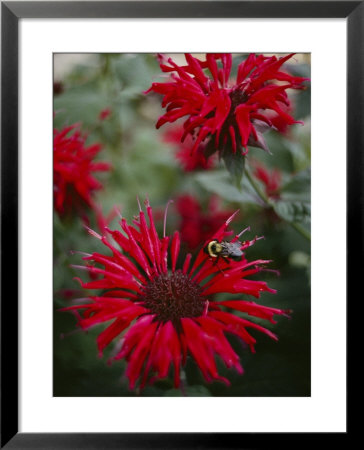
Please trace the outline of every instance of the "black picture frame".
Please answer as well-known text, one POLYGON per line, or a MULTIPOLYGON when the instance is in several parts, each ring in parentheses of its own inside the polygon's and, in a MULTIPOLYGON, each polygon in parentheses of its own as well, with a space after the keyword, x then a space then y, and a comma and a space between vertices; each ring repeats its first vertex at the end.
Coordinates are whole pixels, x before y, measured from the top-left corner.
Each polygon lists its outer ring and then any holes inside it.
MULTIPOLYGON (((200 448, 258 448, 271 445, 272 439, 280 438, 283 445, 292 442, 309 443, 310 433, 296 434, 246 433, 167 433, 125 433, 18 433, 18 305, 17 301, 18 273, 18 140, 18 21, 23 18, 253 18, 346 18, 347 22, 347 236, 347 300, 355 295, 363 264, 356 262, 354 250, 363 250, 363 207, 364 87, 364 1, 187 1, 61 2, 10 2, 1 2, 1 93, 1 280, 1 448, 18 449, 79 449, 200 448)), ((351 429, 348 421, 347 433, 336 433, 335 438, 337 443, 348 438, 351 429)), ((315 444, 320 436, 327 442, 327 434, 315 433, 315 444)), ((348 420, 351 415, 348 403, 348 420)), ((336 223, 333 215, 332 226, 336 223)))

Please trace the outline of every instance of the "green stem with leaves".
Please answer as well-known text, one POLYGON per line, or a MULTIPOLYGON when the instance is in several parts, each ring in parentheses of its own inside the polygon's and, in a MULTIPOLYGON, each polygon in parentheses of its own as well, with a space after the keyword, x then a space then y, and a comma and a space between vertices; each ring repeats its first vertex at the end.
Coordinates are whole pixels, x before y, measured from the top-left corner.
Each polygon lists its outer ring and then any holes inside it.
MULTIPOLYGON (((261 188, 252 175, 246 164, 245 163, 244 173, 254 190, 267 207, 274 208, 274 203, 266 194, 261 188)), ((309 232, 303 227, 299 223, 286 221, 288 223, 299 233, 306 239, 311 242, 311 236, 309 232)))

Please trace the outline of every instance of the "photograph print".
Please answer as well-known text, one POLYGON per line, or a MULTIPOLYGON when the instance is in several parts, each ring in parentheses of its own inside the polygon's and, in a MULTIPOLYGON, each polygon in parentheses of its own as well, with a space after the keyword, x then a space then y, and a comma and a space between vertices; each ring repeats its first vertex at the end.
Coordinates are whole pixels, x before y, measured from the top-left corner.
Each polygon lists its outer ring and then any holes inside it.
POLYGON ((310 53, 105 54, 57 53, 53 55, 53 331, 53 395, 57 397, 193 396, 246 397, 307 397, 311 396, 310 233, 311 174, 310 93, 310 53))

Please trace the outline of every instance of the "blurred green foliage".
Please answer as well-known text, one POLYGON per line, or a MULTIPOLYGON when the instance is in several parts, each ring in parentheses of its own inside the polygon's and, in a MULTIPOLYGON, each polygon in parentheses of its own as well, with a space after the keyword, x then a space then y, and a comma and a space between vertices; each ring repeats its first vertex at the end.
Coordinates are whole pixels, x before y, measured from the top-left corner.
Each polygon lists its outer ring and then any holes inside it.
MULTIPOLYGON (((271 207, 265 207, 244 175, 240 184, 235 182, 221 161, 214 170, 184 173, 175 157, 175 147, 163 140, 164 129, 156 131, 155 124, 162 111, 158 96, 143 93, 161 74, 154 54, 102 54, 90 56, 90 60, 73 66, 66 75, 54 81, 61 82, 62 92, 54 95, 54 127, 59 128, 78 122, 89 143, 100 142, 103 148, 97 159, 112 162, 113 170, 97 176, 105 188, 94 196, 106 216, 115 204, 129 222, 138 211, 137 196, 142 200, 149 198, 161 231, 164 209, 167 201, 189 192, 206 208, 211 194, 218 194, 225 209, 240 209, 240 213, 232 225, 236 233, 250 225, 251 231, 247 239, 259 235, 266 237, 247 250, 247 259, 272 259, 271 268, 279 271, 279 276, 273 272, 261 272, 258 278, 268 282, 269 286, 278 290, 276 295, 264 293, 259 300, 251 299, 268 306, 293 310, 291 319, 279 316, 277 325, 263 324, 280 336, 277 343, 260 333, 251 332, 257 340, 256 353, 253 354, 236 339, 228 337, 241 358, 245 373, 241 376, 226 368, 218 360, 219 372, 231 381, 231 388, 217 382, 210 384, 205 382, 194 361, 189 359, 182 375, 184 380, 184 390, 173 390, 172 377, 148 387, 141 393, 145 396, 310 396, 310 243, 287 223, 295 220, 308 231, 310 227, 310 88, 295 95, 295 118, 303 120, 305 125, 294 125, 286 136, 272 130, 264 136, 273 155, 256 148, 249 149, 248 160, 262 161, 267 168, 278 168, 282 174, 281 198, 271 207), (102 121, 99 117, 101 110, 110 109, 111 115, 102 121)), ((61 220, 55 213, 54 225, 54 396, 136 396, 140 393, 129 390, 124 374, 126 365, 122 360, 108 366, 107 361, 113 349, 108 349, 102 358, 97 357, 96 337, 105 326, 100 326, 87 332, 76 330, 76 318, 70 313, 60 312, 59 309, 70 304, 70 299, 85 296, 74 277, 87 278, 87 274, 78 272, 69 265, 82 263, 82 256, 72 251, 88 252, 105 251, 99 241, 88 234, 78 216, 61 220)), ((296 63, 290 65, 290 70, 296 74, 310 76, 309 55, 305 55, 296 63)), ((176 208, 172 205, 168 214, 167 233, 179 228, 180 220, 176 208)), ((90 226, 98 231, 94 215, 90 212, 90 226)), ((234 61, 233 70, 241 60, 239 54, 234 61)), ((118 226, 115 218, 109 226, 118 226)))

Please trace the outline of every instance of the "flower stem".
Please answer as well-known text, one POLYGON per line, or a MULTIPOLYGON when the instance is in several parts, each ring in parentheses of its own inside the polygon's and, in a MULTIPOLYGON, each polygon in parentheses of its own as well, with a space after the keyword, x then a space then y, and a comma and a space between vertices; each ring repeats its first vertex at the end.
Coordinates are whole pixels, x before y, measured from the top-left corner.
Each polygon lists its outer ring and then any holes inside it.
MULTIPOLYGON (((245 164, 244 172, 251 185, 257 194, 267 207, 274 208, 274 203, 266 194, 261 188, 253 177, 250 171, 247 167, 247 164, 245 164)), ((309 232, 301 225, 295 222, 288 221, 281 217, 281 219, 286 221, 288 223, 299 233, 306 239, 311 242, 311 236, 309 232)))
POLYGON ((268 197, 255 180, 247 167, 246 163, 245 165, 244 172, 251 185, 260 198, 261 198, 266 205, 272 207, 273 205, 269 198, 268 197))

